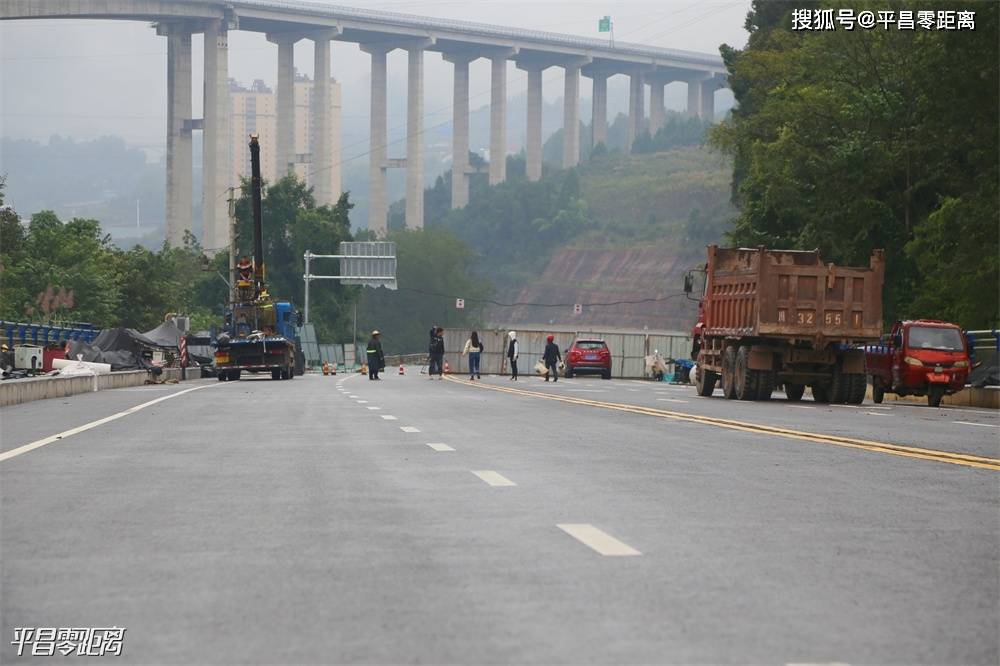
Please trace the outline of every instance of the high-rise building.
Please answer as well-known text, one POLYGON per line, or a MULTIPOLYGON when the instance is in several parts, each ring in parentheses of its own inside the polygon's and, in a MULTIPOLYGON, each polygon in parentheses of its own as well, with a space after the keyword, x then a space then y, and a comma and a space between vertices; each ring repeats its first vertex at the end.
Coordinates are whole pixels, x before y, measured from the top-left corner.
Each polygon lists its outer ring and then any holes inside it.
MULTIPOLYGON (((263 180, 273 183, 277 176, 276 142, 277 130, 277 100, 275 92, 261 80, 257 78, 248 89, 235 81, 230 80, 231 134, 231 162, 233 169, 233 183, 250 176, 249 135, 258 133, 261 150, 261 168, 263 180)), ((311 161, 315 139, 312 129, 312 111, 313 80, 296 72, 294 90, 295 153, 299 156, 294 167, 296 175, 312 188, 319 178, 326 178, 335 197, 341 192, 340 152, 341 148, 341 89, 339 83, 331 78, 330 93, 332 111, 331 118, 331 143, 332 167, 313 174, 311 161)))

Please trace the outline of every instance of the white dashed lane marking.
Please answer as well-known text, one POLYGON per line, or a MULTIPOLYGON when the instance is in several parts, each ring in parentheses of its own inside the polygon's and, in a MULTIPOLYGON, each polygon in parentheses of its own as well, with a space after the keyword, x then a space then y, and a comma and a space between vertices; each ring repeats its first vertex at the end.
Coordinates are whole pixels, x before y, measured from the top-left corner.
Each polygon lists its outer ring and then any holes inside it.
POLYGON ((952 423, 967 425, 982 427, 1000 428, 1000 425, 988 424, 979 423, 962 421, 955 421, 952 423))
POLYGON ((868 411, 865 413, 869 415, 880 416, 889 416, 891 415, 879 412, 877 412, 868 411))
POLYGON ((400 430, 407 433, 419 433, 420 431, 418 428, 410 426, 402 426, 401 425, 400 430))
POLYGON ((670 398, 657 398, 658 401, 663 401, 675 403, 687 403, 690 401, 686 400, 670 398))
POLYGON ((376 406, 368 406, 367 409, 370 410, 374 410, 376 411, 381 409, 380 407, 376 406))
POLYGON ((489 485, 497 487, 516 486, 517 484, 498 473, 490 470, 478 471, 473 470, 472 473, 489 485))
POLYGON ((355 401, 359 404, 366 404, 369 402, 366 400, 357 400, 355 401))
POLYGON ((557 527, 587 546, 604 556, 635 556, 642 554, 637 550, 590 524, 557 524, 557 527))
POLYGON ((433 449, 434 451, 443 452, 455 451, 456 450, 446 444, 442 443, 427 443, 427 446, 433 449))
POLYGON ((390 415, 381 415, 381 417, 385 420, 398 420, 396 416, 390 415))

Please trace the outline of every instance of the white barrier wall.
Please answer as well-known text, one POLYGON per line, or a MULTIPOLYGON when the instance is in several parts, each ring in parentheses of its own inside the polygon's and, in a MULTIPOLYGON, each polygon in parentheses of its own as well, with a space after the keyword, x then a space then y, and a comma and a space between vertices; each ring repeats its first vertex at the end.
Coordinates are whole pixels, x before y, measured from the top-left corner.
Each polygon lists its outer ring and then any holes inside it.
MULTIPOLYGON (((556 343, 563 354, 576 339, 603 339, 607 344, 612 355, 612 376, 619 378, 640 378, 644 376, 645 357, 657 349, 665 358, 681 358, 686 359, 690 358, 691 340, 689 336, 681 335, 610 332, 553 332, 541 330, 516 329, 519 345, 519 373, 531 375, 534 364, 541 359, 548 334, 554 335, 556 343)), ((499 374, 506 354, 509 329, 478 331, 480 339, 484 346, 481 367, 483 373, 499 374)), ((468 357, 461 354, 472 329, 446 329, 444 336, 446 353, 445 358, 453 373, 468 372, 468 357)))

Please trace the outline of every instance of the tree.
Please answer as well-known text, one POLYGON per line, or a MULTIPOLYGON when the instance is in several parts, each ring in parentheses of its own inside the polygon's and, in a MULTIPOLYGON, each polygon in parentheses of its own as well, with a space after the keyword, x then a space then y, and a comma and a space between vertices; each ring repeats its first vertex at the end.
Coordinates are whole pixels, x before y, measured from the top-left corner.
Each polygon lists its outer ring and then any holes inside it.
MULTIPOLYGON (((997 5, 977 5, 975 32, 875 30, 792 32, 787 17, 793 5, 757 1, 748 17, 749 41, 746 50, 722 49, 738 105, 730 119, 712 130, 712 143, 734 157, 733 197, 740 211, 730 237, 738 244, 807 249, 820 248, 829 261, 865 266, 872 249, 883 246, 887 250, 886 316, 914 315, 944 317, 963 313, 961 323, 970 327, 988 326, 998 319, 996 279, 989 285, 993 306, 980 308, 981 294, 967 288, 966 275, 996 276, 997 252, 965 253, 971 263, 954 272, 954 253, 929 251, 932 242, 943 242, 948 234, 959 233, 992 249, 998 246, 996 215, 998 160, 997 5), (961 228, 956 225, 958 210, 965 216, 961 228)), ((883 8, 870 2, 850 3, 857 10, 883 8)), ((899 6, 917 9, 912 1, 899 6)))

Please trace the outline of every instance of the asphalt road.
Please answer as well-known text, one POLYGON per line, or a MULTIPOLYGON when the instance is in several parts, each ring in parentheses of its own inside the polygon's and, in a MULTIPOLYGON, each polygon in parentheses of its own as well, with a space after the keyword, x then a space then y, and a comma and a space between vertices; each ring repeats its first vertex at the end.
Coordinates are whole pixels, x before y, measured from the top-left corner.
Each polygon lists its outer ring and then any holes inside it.
POLYGON ((358 375, 210 382, 109 391, 19 405, 0 410, 0 605, 3 663, 19 662, 10 643, 14 627, 126 627, 122 663, 697 663, 998 664, 1000 657, 1000 423, 997 412, 891 404, 841 408, 783 401, 744 403, 697 397, 693 389, 656 383, 578 379, 546 384, 537 378, 432 381, 412 372, 373 383, 358 375))

